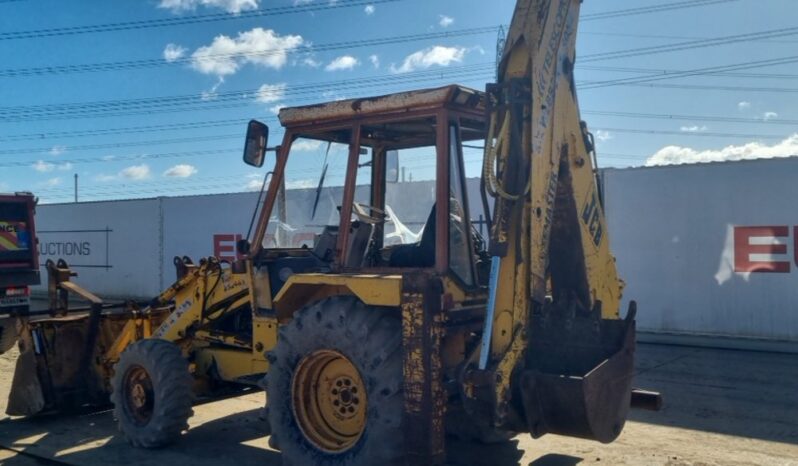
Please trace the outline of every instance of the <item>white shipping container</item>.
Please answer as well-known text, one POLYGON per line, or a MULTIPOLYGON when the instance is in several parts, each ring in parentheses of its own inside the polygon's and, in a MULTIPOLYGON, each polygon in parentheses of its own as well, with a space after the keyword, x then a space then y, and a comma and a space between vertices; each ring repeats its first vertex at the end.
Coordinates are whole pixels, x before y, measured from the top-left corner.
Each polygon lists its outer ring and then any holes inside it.
POLYGON ((42 205, 37 207, 36 221, 42 284, 34 288, 34 293, 46 293, 47 279, 45 264, 47 260, 64 259, 73 270, 79 274, 75 281, 94 293, 102 296, 122 298, 151 297, 156 295, 160 286, 160 275, 162 268, 159 254, 161 242, 160 203, 158 199, 42 205))
POLYGON ((798 342, 798 234, 798 182, 798 158, 780 159, 633 169, 610 169, 604 171, 606 206, 612 250, 616 256, 620 274, 627 284, 624 294, 625 302, 632 298, 639 303, 638 326, 641 331, 687 335, 700 335, 798 342))

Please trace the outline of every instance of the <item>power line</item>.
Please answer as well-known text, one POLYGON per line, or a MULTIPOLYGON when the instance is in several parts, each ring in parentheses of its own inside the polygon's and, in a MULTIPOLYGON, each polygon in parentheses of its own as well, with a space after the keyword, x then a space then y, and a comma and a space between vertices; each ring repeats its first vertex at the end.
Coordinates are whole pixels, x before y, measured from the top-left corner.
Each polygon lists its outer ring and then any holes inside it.
MULTIPOLYGON (((704 37, 694 36, 650 34, 623 33, 615 32, 580 31, 578 35, 591 35, 615 37, 629 37, 634 38, 657 39, 684 40, 692 40, 711 39, 710 37, 702 36, 704 37)), ((762 39, 757 41, 772 43, 778 43, 787 44, 798 43, 798 40, 774 40, 762 39)))
MULTIPOLYGON (((133 115, 141 113, 161 113, 177 107, 183 110, 205 110, 235 107, 242 104, 224 106, 225 103, 245 101, 244 105, 256 103, 257 89, 219 93, 210 98, 206 95, 200 94, 106 101, 82 102, 50 105, 7 107, 0 107, 0 122, 5 122, 65 118, 133 115)), ((492 64, 479 64, 459 67, 445 71, 429 70, 411 73, 396 74, 337 81, 286 86, 282 93, 268 96, 275 104, 289 96, 312 95, 315 102, 319 93, 324 90, 339 92, 346 89, 360 90, 364 88, 377 87, 383 90, 386 84, 406 84, 422 81, 439 80, 446 76, 468 77, 477 74, 481 77, 491 69, 492 64)))
POLYGON ((203 23, 231 20, 266 17, 306 12, 311 12, 347 8, 372 4, 382 4, 398 2, 403 0, 340 0, 336 2, 328 2, 309 4, 304 4, 244 11, 237 13, 220 13, 164 18, 92 25, 75 26, 34 30, 4 32, 0 33, 0 41, 9 40, 30 39, 94 33, 111 32, 203 23))
POLYGON ((672 114, 658 114, 634 112, 602 111, 583 110, 581 114, 640 119, 684 120, 691 121, 716 122, 734 123, 757 124, 784 125, 790 125, 788 126, 798 125, 798 120, 784 119, 762 119, 734 117, 696 115, 672 114))
MULTIPOLYGON (((286 54, 305 54, 335 50, 388 45, 445 38, 452 38, 493 33, 498 30, 498 26, 489 26, 448 31, 371 39, 314 45, 304 49, 282 50, 269 49, 244 53, 212 54, 202 56, 202 61, 235 58, 265 57, 286 54)), ((189 64, 193 63, 196 58, 189 56, 170 61, 161 58, 114 62, 50 66, 10 69, 0 69, 0 76, 5 78, 45 75, 129 70, 189 64)))
MULTIPOLYGON (((662 75, 679 73, 683 73, 685 70, 660 69, 633 67, 618 67, 590 65, 578 65, 577 70, 601 71, 646 74, 655 75, 659 74, 662 75)), ((699 75, 704 76, 737 77, 771 79, 793 79, 798 78, 798 74, 778 73, 746 73, 724 72, 707 72, 699 75)))
MULTIPOLYGON (((132 161, 156 159, 181 158, 188 158, 200 156, 223 154, 241 150, 240 146, 239 148, 232 148, 196 151, 172 152, 167 153, 145 154, 134 154, 86 158, 64 158, 57 161, 57 165, 72 164, 99 163, 104 163, 120 161, 132 161)), ((20 161, 0 163, 0 168, 27 167, 31 167, 33 162, 29 161, 20 161)))
MULTIPOLYGON (((720 91, 728 91, 741 92, 739 91, 752 92, 781 93, 794 93, 798 92, 798 88, 769 87, 714 85, 667 84, 666 83, 620 83, 619 86, 625 86, 649 88, 677 89, 682 90, 720 91)), ((606 81, 586 81, 578 83, 578 86, 586 86, 594 84, 602 84, 606 81)), ((578 87, 581 89, 584 87, 578 87)))
POLYGON ((638 48, 616 51, 598 53, 586 55, 578 59, 582 63, 586 63, 611 59, 625 58, 662 53, 695 49, 700 48, 731 44, 753 40, 790 36, 798 34, 798 27, 791 27, 758 32, 719 37, 710 39, 703 39, 671 44, 638 48))
MULTIPOLYGON (((159 113, 171 111, 206 110, 236 107, 253 103, 257 89, 218 93, 211 101, 202 95, 165 96, 152 98, 91 102, 81 102, 52 105, 16 107, 0 107, 0 117, 5 122, 16 121, 105 116, 118 116, 159 113)), ((318 101, 317 94, 323 90, 338 91, 378 87, 383 91, 388 84, 398 85, 426 81, 452 80, 458 78, 489 79, 492 64, 487 63, 450 68, 445 70, 431 70, 395 75, 383 75, 372 77, 298 85, 286 87, 282 96, 284 100, 292 96, 313 95, 312 101, 318 101)), ((646 76, 583 83, 579 89, 586 90, 621 85, 638 85, 662 80, 740 70, 798 62, 798 56, 764 60, 697 69, 659 72, 646 76)), ((657 84, 663 87, 727 90, 750 90, 770 92, 796 92, 790 88, 757 88, 734 86, 700 86, 680 84, 657 84)), ((295 102, 302 99, 291 99, 295 102)))
MULTIPOLYGON (((154 140, 136 141, 132 142, 79 145, 73 146, 64 146, 63 151, 111 149, 115 148, 132 147, 138 147, 152 145, 161 145, 196 142, 205 142, 229 139, 242 138, 241 134, 237 134, 214 135, 154 140)), ((47 152, 51 150, 51 146, 44 148, 26 148, 4 149, 0 150, 0 155, 12 155, 36 153, 47 152)))
POLYGON ((682 1, 648 6, 644 7, 624 9, 591 14, 582 15, 581 21, 590 21, 637 15, 670 11, 681 9, 735 2, 736 0, 691 0, 689 1, 682 1))
POLYGON ((739 138, 754 139, 785 139, 785 135, 780 135, 766 134, 768 135, 758 134, 728 133, 708 132, 688 132, 680 131, 658 130, 619 128, 605 128, 595 128, 599 130, 610 132, 636 134, 647 134, 670 135, 705 137, 739 138))
POLYGON ((635 78, 627 78, 597 82, 584 86, 580 89, 590 89, 629 84, 643 83, 663 80, 709 74, 717 72, 734 71, 786 64, 798 62, 798 56, 789 56, 780 58, 745 62, 728 65, 723 65, 680 71, 675 73, 659 74, 635 78))
POLYGON ((0 136, 0 142, 75 138, 128 134, 143 134, 155 132, 161 132, 211 128, 238 125, 242 125, 249 121, 248 119, 228 119, 226 120, 216 120, 181 123, 114 128, 53 132, 31 133, 4 136, 0 136))

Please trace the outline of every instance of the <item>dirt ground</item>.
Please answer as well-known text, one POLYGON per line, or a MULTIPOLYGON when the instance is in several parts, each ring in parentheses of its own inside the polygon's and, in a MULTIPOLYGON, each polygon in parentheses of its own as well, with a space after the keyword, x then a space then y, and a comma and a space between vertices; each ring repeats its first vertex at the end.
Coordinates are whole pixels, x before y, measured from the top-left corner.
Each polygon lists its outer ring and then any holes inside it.
MULTIPOLYGON (((609 445, 548 435, 536 441, 524 434, 505 444, 491 447, 449 442, 449 465, 528 465, 532 466, 615 465, 769 465, 798 465, 798 356, 794 355, 641 344, 638 349, 637 387, 660 390, 667 400, 664 410, 658 413, 635 411, 620 438, 609 445)), ((280 464, 280 454, 267 447, 268 426, 257 417, 264 395, 255 393, 240 397, 197 406, 189 430, 178 445, 155 451, 143 451, 130 447, 118 433, 109 411, 88 415, 48 417, 33 420, 13 419, 0 415, 0 464, 11 466, 49 465, 122 466, 165 464, 172 466, 198 466, 227 464, 268 466, 280 464)), ((4 411, 16 353, 0 355, 0 408, 4 411)))

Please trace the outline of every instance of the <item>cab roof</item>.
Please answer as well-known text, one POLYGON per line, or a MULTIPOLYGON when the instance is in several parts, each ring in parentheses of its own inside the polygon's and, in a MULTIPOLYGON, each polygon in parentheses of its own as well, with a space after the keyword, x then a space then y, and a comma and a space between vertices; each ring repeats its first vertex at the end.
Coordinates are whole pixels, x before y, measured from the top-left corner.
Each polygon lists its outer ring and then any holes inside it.
POLYGON ((442 87, 404 92, 372 97, 328 102, 306 106, 290 107, 281 109, 279 113, 279 120, 284 127, 290 127, 335 120, 349 120, 367 116, 399 113, 443 107, 457 107, 484 112, 485 104, 485 97, 483 92, 458 85, 450 85, 442 87))

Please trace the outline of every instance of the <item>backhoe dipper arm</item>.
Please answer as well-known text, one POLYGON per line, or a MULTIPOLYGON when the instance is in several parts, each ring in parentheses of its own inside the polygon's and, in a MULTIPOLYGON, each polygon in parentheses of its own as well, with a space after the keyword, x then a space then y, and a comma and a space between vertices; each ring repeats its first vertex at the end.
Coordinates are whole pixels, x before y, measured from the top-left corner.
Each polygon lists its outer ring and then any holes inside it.
POLYGON ((508 399, 511 374, 528 350, 532 317, 549 308, 565 308, 604 319, 617 319, 622 285, 617 276, 614 259, 611 254, 596 174, 590 155, 593 149, 590 137, 580 119, 573 73, 574 69, 576 34, 581 0, 518 0, 500 65, 498 84, 488 86, 490 126, 486 148, 484 172, 486 189, 495 200, 490 249, 492 264, 490 295, 479 368, 492 370, 506 382, 496 385, 497 413, 499 419, 506 414, 502 401, 508 399), (547 296, 552 296, 553 303, 547 303, 547 296))

